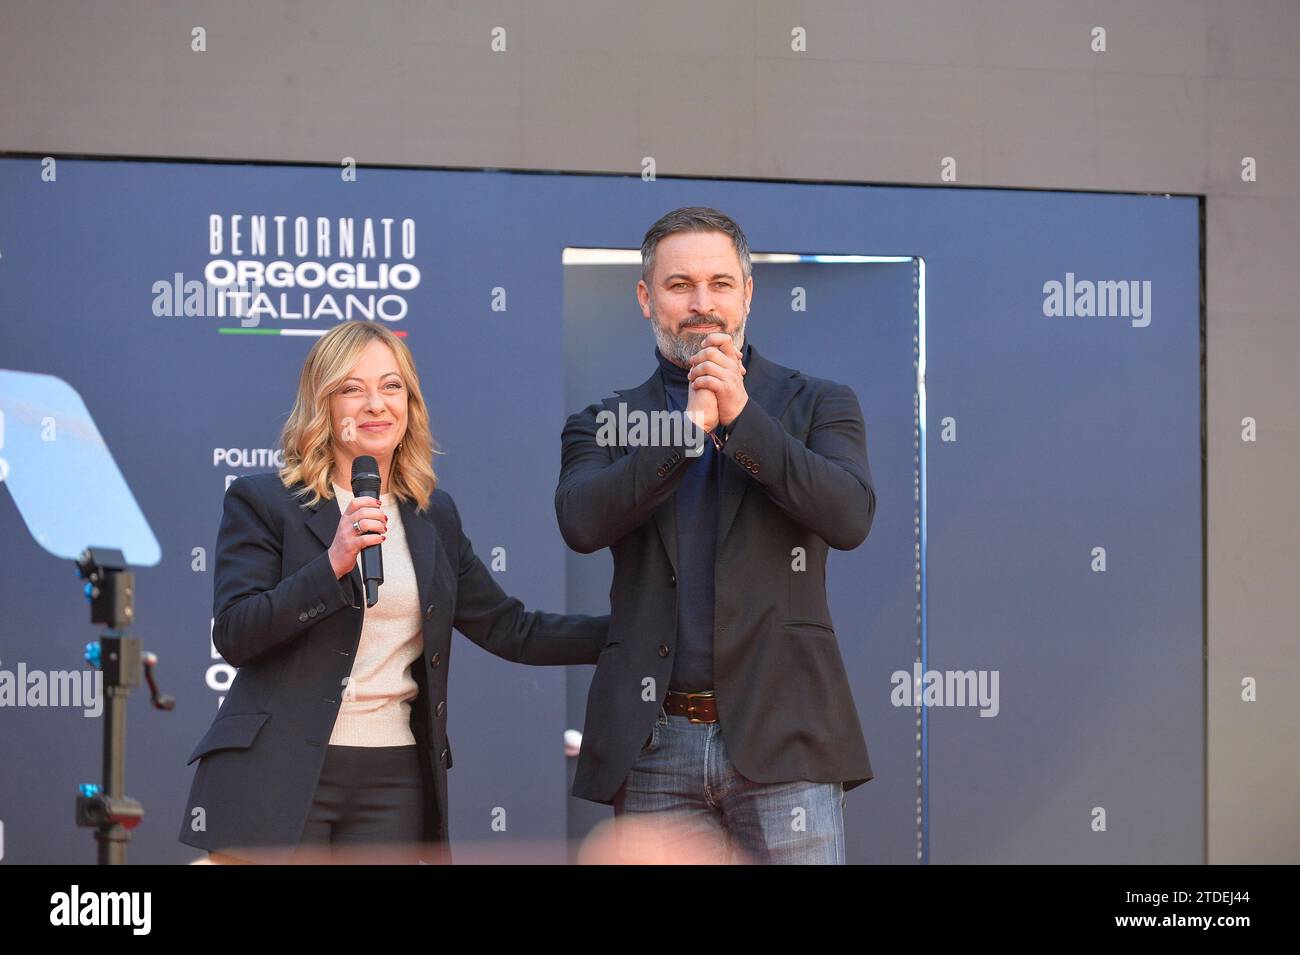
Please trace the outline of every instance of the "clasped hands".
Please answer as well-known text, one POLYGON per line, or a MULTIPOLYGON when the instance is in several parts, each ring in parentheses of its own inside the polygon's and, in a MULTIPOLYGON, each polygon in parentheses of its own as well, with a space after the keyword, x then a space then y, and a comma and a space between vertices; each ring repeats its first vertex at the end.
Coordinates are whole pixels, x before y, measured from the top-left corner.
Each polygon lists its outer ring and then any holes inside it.
POLYGON ((742 411, 748 399, 743 380, 746 373, 741 356, 730 335, 716 331, 705 338, 704 347, 690 359, 688 400, 686 415, 701 429, 710 433, 719 425, 730 426, 742 411))

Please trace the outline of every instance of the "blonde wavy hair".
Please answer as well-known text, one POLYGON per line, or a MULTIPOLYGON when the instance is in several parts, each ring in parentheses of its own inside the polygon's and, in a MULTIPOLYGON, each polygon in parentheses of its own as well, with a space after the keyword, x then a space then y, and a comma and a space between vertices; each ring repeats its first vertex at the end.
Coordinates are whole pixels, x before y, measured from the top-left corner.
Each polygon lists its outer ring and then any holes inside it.
POLYGON ((298 496, 311 498, 304 503, 309 507, 334 497, 331 481, 335 464, 335 439, 331 428, 330 399, 359 360, 362 352, 374 339, 385 343, 393 353, 408 394, 406 431, 393 455, 388 490, 423 513, 428 507, 437 483, 432 456, 439 452, 431 433, 428 410, 421 391, 413 357, 405 343, 384 326, 368 321, 344 321, 320 337, 308 353, 301 370, 295 403, 279 437, 285 465, 277 473, 287 489, 302 483, 298 496))

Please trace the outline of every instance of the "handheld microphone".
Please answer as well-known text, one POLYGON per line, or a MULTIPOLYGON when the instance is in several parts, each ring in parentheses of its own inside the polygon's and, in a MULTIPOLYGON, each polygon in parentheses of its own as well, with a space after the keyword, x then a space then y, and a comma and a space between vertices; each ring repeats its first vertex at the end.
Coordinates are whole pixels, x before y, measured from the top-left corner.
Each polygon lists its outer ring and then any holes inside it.
MULTIPOLYGON (((381 477, 376 459, 372 456, 364 455, 354 458, 352 466, 352 492, 355 497, 368 497, 379 500, 381 491, 381 477)), ((377 603, 379 586, 384 582, 382 559, 382 544, 376 544, 363 549, 360 554, 367 607, 372 607, 377 603)))

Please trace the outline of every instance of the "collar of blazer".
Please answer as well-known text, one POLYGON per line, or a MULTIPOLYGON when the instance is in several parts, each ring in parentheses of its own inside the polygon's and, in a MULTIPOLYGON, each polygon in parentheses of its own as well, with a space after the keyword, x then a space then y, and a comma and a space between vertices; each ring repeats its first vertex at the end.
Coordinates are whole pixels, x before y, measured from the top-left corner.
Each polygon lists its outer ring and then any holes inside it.
MULTIPOLYGON (((399 498, 398 505, 416 579, 418 583, 419 605, 426 618, 430 602, 438 535, 429 509, 422 515, 408 502, 399 498)), ((332 543, 341 517, 337 499, 322 499, 315 507, 300 505, 305 523, 327 549, 332 543)), ((361 575, 360 557, 349 577, 353 590, 353 608, 364 607, 364 587, 361 575)))
MULTIPOLYGON (((793 398, 804 386, 806 379, 799 371, 782 366, 764 358, 751 343, 747 343, 750 354, 744 382, 749 401, 755 402, 766 412, 779 420, 793 398)), ((723 465, 719 501, 719 520, 717 545, 720 549, 733 524, 743 498, 753 480, 734 460, 723 465)), ((616 414, 620 399, 630 410, 639 410, 646 413, 666 408, 666 399, 660 371, 657 367, 647 380, 634 388, 614 391, 618 398, 605 398, 604 405, 616 414)), ((674 572, 678 571, 674 494, 655 511, 654 518, 674 572)))

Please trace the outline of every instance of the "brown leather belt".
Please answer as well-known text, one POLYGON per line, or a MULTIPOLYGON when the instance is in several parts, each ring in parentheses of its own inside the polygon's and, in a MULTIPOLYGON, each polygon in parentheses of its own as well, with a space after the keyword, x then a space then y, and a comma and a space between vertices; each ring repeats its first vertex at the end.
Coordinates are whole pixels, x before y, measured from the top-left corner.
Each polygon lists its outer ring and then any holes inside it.
POLYGON ((718 721, 715 692, 711 690, 698 693, 685 693, 671 690, 667 693, 663 706, 664 711, 668 714, 686 716, 694 723, 713 723, 718 721))

